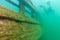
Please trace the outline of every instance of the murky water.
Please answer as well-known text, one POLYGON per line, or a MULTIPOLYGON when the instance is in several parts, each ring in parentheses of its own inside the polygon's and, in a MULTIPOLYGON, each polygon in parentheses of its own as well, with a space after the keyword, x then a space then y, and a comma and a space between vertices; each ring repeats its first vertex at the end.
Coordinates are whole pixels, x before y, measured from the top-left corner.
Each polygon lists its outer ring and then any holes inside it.
MULTIPOLYGON (((39 14, 38 19, 41 24, 42 29, 43 31, 42 32, 42 36, 38 39, 41 40, 60 40, 60 0, 31 0, 34 6, 35 6, 38 13, 39 14)), ((11 9, 12 10, 16 11, 17 13, 19 10, 19 8, 9 3, 4 0, 0 0, 0 5, 2 5, 6 7, 11 9)), ((16 0, 17 1, 11 0, 18 5, 18 1, 16 0)), ((35 17, 37 17, 36 15, 35 17)), ((27 15, 27 14, 26 13, 26 15, 27 15)), ((29 14, 28 13, 28 15, 29 15, 29 14)))

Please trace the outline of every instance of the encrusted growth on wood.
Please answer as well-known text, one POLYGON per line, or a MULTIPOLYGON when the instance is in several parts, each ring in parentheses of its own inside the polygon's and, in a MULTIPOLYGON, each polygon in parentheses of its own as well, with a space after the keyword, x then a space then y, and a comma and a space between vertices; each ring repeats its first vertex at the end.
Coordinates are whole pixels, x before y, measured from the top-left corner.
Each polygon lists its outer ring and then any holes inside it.
POLYGON ((41 35, 41 28, 40 28, 40 25, 37 24, 30 24, 32 22, 32 23, 39 23, 31 19, 31 18, 28 18, 21 15, 20 15, 17 13, 8 9, 4 8, 4 7, 0 6, 0 40, 37 40, 40 36, 41 35), (16 22, 14 20, 19 20, 23 22, 16 22), (25 21, 24 23, 23 21, 25 21), (29 21, 30 23, 28 23, 29 21), (13 20, 13 19, 15 19, 13 20), (5 19, 4 19, 5 18, 5 19), (9 19, 9 20, 8 20, 9 19))

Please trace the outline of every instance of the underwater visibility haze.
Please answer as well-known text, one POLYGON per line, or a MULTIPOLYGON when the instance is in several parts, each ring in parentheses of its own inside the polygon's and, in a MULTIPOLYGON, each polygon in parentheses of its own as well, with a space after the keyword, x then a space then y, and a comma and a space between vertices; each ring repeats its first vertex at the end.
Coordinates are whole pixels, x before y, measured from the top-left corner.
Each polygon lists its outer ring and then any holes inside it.
POLYGON ((0 0, 0 40, 60 40, 60 6, 59 3, 60 5, 60 0, 0 0))

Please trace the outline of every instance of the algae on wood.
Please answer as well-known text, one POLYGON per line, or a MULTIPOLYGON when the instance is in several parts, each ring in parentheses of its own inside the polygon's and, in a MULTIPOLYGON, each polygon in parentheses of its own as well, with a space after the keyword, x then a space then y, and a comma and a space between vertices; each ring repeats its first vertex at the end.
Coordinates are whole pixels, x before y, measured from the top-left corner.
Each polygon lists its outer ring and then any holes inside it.
POLYGON ((6 8, 2 6, 0 6, 0 40, 38 40, 38 39, 41 35, 41 30, 40 25, 37 21, 33 20, 31 19, 33 18, 29 18, 22 15, 19 15, 18 13, 6 8))

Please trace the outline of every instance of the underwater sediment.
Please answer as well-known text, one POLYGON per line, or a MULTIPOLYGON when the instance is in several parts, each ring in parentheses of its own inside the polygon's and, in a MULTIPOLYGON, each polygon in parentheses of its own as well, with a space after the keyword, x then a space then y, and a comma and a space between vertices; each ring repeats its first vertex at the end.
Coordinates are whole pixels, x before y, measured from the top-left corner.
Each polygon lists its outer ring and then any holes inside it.
POLYGON ((39 40, 37 39, 41 36, 41 32, 40 23, 39 23, 31 18, 29 18, 19 14, 19 13, 13 11, 6 8, 2 6, 0 6, 0 40, 39 40))

